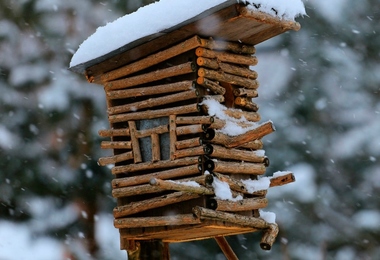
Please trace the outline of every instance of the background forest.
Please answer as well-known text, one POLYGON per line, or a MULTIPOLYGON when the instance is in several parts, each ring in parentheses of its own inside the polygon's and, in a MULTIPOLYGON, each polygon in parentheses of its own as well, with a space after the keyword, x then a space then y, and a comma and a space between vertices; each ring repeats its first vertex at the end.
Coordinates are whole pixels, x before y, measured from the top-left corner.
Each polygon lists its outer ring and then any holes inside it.
MULTIPOLYGON (((350 1, 346 0, 304 0, 308 17, 298 18, 303 28, 298 32, 289 32, 257 46, 258 66, 253 69, 258 70, 260 85, 258 102, 263 120, 272 120, 278 131, 265 138, 266 153, 272 161, 267 175, 279 170, 292 170, 295 174, 297 182, 269 190, 269 210, 276 213, 280 231, 276 244, 269 253, 259 249, 259 234, 241 235, 228 238, 240 259, 380 259, 380 22, 380 6, 377 0, 350 1)), ((112 210, 115 205, 110 186, 112 175, 109 169, 97 166, 97 159, 105 154, 101 149, 97 131, 108 127, 105 110, 105 100, 102 87, 88 84, 83 76, 68 71, 70 59, 80 44, 99 27, 152 1, 132 0, 1 0, 0 5, 0 255, 0 260, 126 259, 126 253, 119 250, 119 235, 113 224, 112 210)), ((225 259, 214 240, 170 245, 172 259, 225 259)))

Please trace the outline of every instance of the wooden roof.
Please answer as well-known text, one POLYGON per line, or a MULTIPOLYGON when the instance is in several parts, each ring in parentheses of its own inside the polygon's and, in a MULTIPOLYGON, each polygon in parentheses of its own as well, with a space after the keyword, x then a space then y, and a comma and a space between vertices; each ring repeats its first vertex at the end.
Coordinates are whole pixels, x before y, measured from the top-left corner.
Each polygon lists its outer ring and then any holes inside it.
POLYGON ((229 41, 238 41, 246 44, 255 45, 289 30, 299 30, 301 26, 298 22, 281 20, 278 18, 262 12, 250 9, 241 4, 236 4, 236 0, 231 0, 213 8, 181 24, 175 26, 166 30, 140 39, 130 43, 106 55, 76 66, 69 68, 75 72, 84 74, 89 78, 97 76, 122 66, 169 47, 195 35, 229 41))

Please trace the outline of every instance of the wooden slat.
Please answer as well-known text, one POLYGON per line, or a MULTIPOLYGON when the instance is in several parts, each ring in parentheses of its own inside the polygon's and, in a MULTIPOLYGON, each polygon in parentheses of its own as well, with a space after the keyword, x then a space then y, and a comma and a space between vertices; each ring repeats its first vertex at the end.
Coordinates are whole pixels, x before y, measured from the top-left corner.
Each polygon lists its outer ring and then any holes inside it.
POLYGON ((170 115, 169 118, 169 127, 170 131, 169 135, 170 139, 169 141, 170 155, 170 159, 173 160, 175 159, 174 153, 175 155, 176 149, 175 144, 177 140, 176 127, 177 129, 176 122, 176 115, 170 115))
POLYGON ((207 160, 205 163, 205 169, 211 172, 213 171, 222 173, 239 174, 261 175, 265 173, 266 169, 265 165, 260 163, 248 163, 228 162, 219 160, 217 161, 207 160))
POLYGON ((106 91, 128 88, 139 85, 171 77, 176 76, 187 74, 194 72, 196 67, 193 62, 186 62, 188 63, 181 64, 147 73, 118 80, 110 81, 104 85, 106 91))
POLYGON ((198 112, 199 110, 198 104, 191 104, 189 105, 160 109, 143 111, 131 113, 114 115, 109 115, 109 120, 111 123, 124 122, 132 120, 155 119, 153 118, 166 117, 172 115, 181 115, 193 113, 198 112))
POLYGON ((160 160, 162 161, 151 163, 153 162, 146 162, 137 164, 133 164, 121 166, 116 166, 112 169, 112 173, 115 174, 134 172, 145 170, 161 169, 177 167, 190 165, 194 164, 198 164, 198 157, 190 157, 188 158, 183 158, 176 160, 160 160))
POLYGON ((120 90, 106 91, 106 95, 107 99, 115 99, 135 97, 146 96, 152 96, 156 95, 176 92, 180 92, 192 89, 194 84, 193 81, 180 81, 174 83, 155 85, 156 86, 141 87, 129 89, 120 90))
POLYGON ((134 112, 139 110, 148 108, 152 108, 177 102, 197 98, 198 94, 197 90, 193 89, 195 90, 191 90, 156 98, 150 98, 142 101, 125 104, 126 105, 115 106, 108 109, 108 112, 110 115, 115 114, 130 112, 134 112))
POLYGON ((138 163, 142 162, 142 158, 140 149, 139 142, 136 136, 137 130, 135 121, 129 121, 128 123, 131 135, 132 149, 133 153, 134 163, 138 163))
POLYGON ((132 151, 128 152, 127 152, 120 154, 107 157, 101 157, 98 161, 99 165, 104 166, 110 164, 114 164, 118 162, 126 161, 132 159, 133 159, 133 155, 132 151))
POLYGON ((166 195, 153 198, 136 202, 132 202, 126 205, 116 207, 113 211, 115 218, 125 217, 126 216, 131 215, 151 209, 160 207, 193 199, 198 198, 200 195, 183 192, 175 192, 166 195))
MULTIPOLYGON (((147 68, 169 59, 183 53, 202 45, 206 44, 205 41, 201 41, 201 40, 198 36, 194 36, 189 39, 181 43, 169 48, 159 52, 127 65, 112 71, 108 72, 104 74, 99 77, 94 78, 94 83, 102 84, 106 82, 114 80, 119 78, 124 77, 147 68)), ((241 49, 246 49, 245 47, 241 49)))
POLYGON ((217 71, 203 68, 199 68, 201 69, 198 69, 198 76, 200 77, 204 77, 209 79, 227 83, 240 86, 251 89, 256 89, 260 86, 257 80, 250 79, 241 77, 226 73, 221 72, 223 71, 217 71))
POLYGON ((150 217, 133 217, 121 218, 114 220, 114 226, 117 228, 135 228, 142 227, 142 228, 162 226, 174 226, 189 225, 200 224, 201 220, 197 218, 192 214, 181 214, 177 215, 170 216, 150 217))
POLYGON ((122 187, 126 187, 148 183, 150 179, 154 178, 167 179, 171 179, 176 178, 183 177, 196 174, 197 173, 199 173, 198 164, 191 164, 193 165, 183 166, 178 166, 174 169, 167 170, 155 172, 153 173, 135 176, 131 177, 127 177, 117 178, 112 180, 112 185, 113 189, 119 188, 122 187))
POLYGON ((152 162, 156 162, 160 160, 161 159, 160 146, 160 141, 159 136, 156 132, 155 134, 152 134, 151 137, 152 155, 152 162))
POLYGON ((249 69, 249 68, 230 64, 221 62, 219 60, 215 59, 211 59, 203 57, 198 57, 197 60, 197 65, 209 68, 215 70, 220 70, 227 73, 234 75, 240 76, 246 78, 252 79, 256 79, 258 76, 257 72, 249 69))
POLYGON ((255 56, 247 55, 242 55, 224 52, 220 52, 207 49, 206 48, 198 47, 195 51, 195 53, 198 57, 202 57, 212 59, 216 59, 222 62, 232 63, 237 64, 243 65, 252 66, 256 65, 258 62, 257 58, 255 56))
POLYGON ((101 148, 104 149, 131 149, 132 147, 132 143, 129 141, 102 141, 101 144, 101 148))

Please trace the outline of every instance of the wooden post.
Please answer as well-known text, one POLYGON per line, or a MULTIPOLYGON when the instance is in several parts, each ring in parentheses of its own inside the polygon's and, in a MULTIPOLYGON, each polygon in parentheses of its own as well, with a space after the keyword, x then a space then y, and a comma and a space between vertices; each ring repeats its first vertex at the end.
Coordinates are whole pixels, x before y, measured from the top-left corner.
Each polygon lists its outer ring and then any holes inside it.
POLYGON ((234 253, 232 249, 228 243, 225 237, 221 236, 223 237, 215 237, 215 239, 217 243, 228 260, 239 260, 235 253, 234 253))
POLYGON ((145 241, 137 242, 136 250, 132 251, 127 251, 128 253, 128 260, 168 260, 170 259, 169 248, 169 244, 167 243, 163 243, 162 240, 149 240, 145 241))

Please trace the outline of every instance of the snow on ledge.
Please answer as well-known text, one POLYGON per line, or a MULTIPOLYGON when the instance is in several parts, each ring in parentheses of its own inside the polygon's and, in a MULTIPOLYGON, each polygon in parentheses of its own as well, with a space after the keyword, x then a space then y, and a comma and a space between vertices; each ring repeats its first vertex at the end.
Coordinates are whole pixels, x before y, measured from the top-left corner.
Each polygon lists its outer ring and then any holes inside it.
POLYGON ((139 39, 161 32, 174 26, 182 23, 216 6, 234 2, 247 4, 249 8, 261 11, 285 20, 294 20, 296 17, 306 15, 305 9, 302 0, 206 0, 199 0, 195 5, 193 0, 162 0, 145 6, 133 13, 124 16, 104 26, 97 29, 95 33, 82 43, 76 53, 74 54, 70 63, 70 67, 74 67, 105 55, 139 39), (155 17, 159 17, 159 19, 152 19, 155 17))

